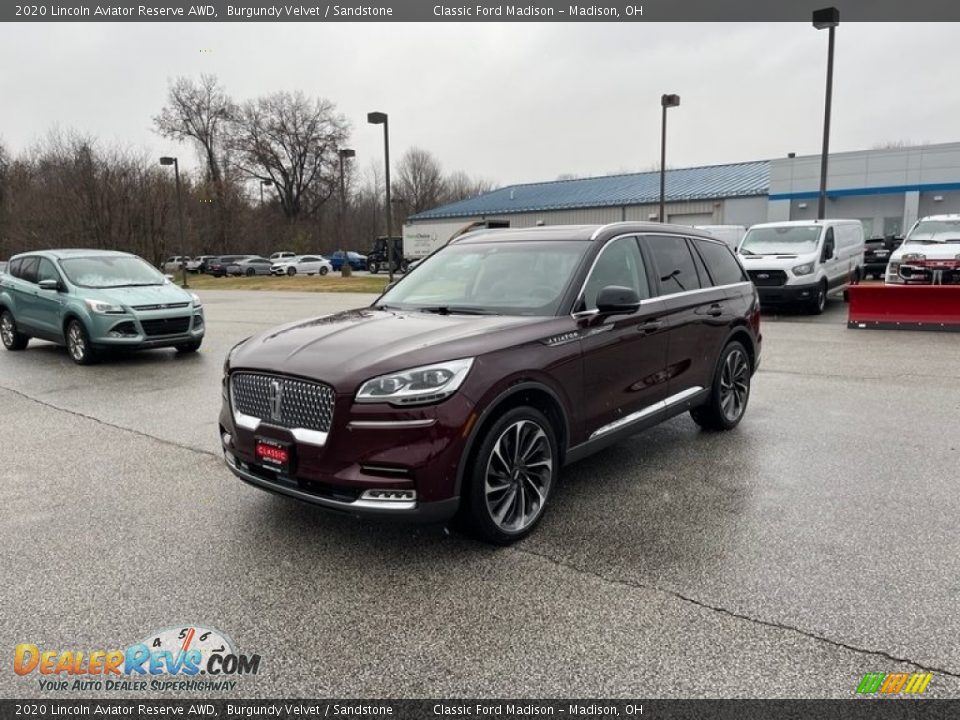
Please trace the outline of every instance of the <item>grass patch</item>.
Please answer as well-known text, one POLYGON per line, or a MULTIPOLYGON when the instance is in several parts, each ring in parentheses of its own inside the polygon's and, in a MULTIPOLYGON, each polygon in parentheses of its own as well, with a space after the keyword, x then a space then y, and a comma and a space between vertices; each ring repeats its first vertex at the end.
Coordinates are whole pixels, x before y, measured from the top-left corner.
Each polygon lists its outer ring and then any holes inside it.
MULTIPOLYGON (((206 290, 257 290, 311 292, 330 292, 381 293, 388 281, 387 276, 353 276, 344 278, 337 273, 331 273, 325 276, 281 276, 229 277, 217 278, 207 275, 188 275, 189 289, 206 290)), ((175 282, 180 285, 180 276, 176 275, 175 282)))

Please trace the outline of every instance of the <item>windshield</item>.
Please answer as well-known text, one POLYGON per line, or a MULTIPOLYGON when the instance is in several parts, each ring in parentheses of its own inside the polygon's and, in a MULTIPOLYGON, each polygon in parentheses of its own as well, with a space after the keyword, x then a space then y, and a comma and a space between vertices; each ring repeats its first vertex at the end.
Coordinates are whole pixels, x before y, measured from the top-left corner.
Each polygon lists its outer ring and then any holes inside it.
POLYGON ((101 257, 79 257, 60 260, 60 266, 71 283, 80 287, 97 288, 128 287, 133 286, 162 285, 166 282, 163 275, 139 257, 125 256, 105 256, 101 257))
POLYGON ((740 253, 745 255, 786 254, 798 254, 811 252, 816 249, 821 229, 821 226, 780 226, 778 227, 759 227, 750 229, 746 234, 739 248, 740 253))
POLYGON ((394 287, 385 293, 378 302, 379 307, 447 313, 551 316, 556 314, 564 292, 591 243, 577 241, 549 242, 496 242, 456 244, 448 246, 423 261, 394 287))
POLYGON ((956 242, 960 242, 960 219, 955 220, 921 220, 910 233, 906 243, 956 242))

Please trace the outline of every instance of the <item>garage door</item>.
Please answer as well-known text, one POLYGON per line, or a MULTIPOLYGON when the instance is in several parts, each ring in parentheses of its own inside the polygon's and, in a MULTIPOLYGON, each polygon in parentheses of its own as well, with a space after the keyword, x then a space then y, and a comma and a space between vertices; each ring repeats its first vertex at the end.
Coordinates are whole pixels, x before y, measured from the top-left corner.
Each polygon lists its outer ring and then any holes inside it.
POLYGON ((709 225, 714 224, 712 213, 681 213, 677 214, 668 214, 668 223, 693 226, 696 225, 709 225))

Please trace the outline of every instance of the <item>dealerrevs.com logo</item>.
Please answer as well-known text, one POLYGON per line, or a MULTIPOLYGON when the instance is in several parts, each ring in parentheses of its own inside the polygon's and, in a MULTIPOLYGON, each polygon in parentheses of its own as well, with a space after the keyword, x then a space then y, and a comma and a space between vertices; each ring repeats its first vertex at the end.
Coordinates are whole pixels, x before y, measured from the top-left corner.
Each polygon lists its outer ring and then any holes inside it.
POLYGON ((17 675, 36 678, 40 689, 46 691, 159 691, 168 690, 191 691, 232 691, 237 687, 239 676, 257 675, 262 659, 258 654, 241 654, 235 651, 232 641, 218 630, 197 625, 185 625, 162 629, 123 649, 63 649, 44 648, 32 643, 20 643, 14 649, 14 671, 17 675))

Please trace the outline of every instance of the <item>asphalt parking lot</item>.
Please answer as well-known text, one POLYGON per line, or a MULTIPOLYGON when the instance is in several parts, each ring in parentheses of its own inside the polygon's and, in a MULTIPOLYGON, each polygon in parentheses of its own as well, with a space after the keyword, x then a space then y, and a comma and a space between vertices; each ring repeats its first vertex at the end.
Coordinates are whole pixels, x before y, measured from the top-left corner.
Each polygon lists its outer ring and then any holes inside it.
MULTIPOLYGON (((62 349, 34 341, 25 353, 0 353, 0 520, 0 648, 30 642, 57 649, 126 647, 156 629, 192 622, 221 629, 242 652, 262 655, 260 675, 240 679, 234 697, 376 697, 487 696, 546 697, 850 697, 864 672, 933 672, 928 697, 960 697, 960 498, 957 469, 960 464, 960 335, 847 330, 844 304, 833 300, 825 316, 764 317, 764 355, 745 420, 732 434, 703 434, 685 415, 569 468, 538 532, 510 549, 495 549, 441 529, 363 524, 262 492, 240 483, 222 466, 216 429, 223 356, 241 338, 278 322, 363 304, 370 296, 210 291, 203 294, 208 320, 208 339, 199 355, 181 358, 166 350, 121 357, 90 368, 75 367, 62 349)), ((3 697, 41 697, 36 678, 14 676, 7 658, 0 682, 3 697)))

